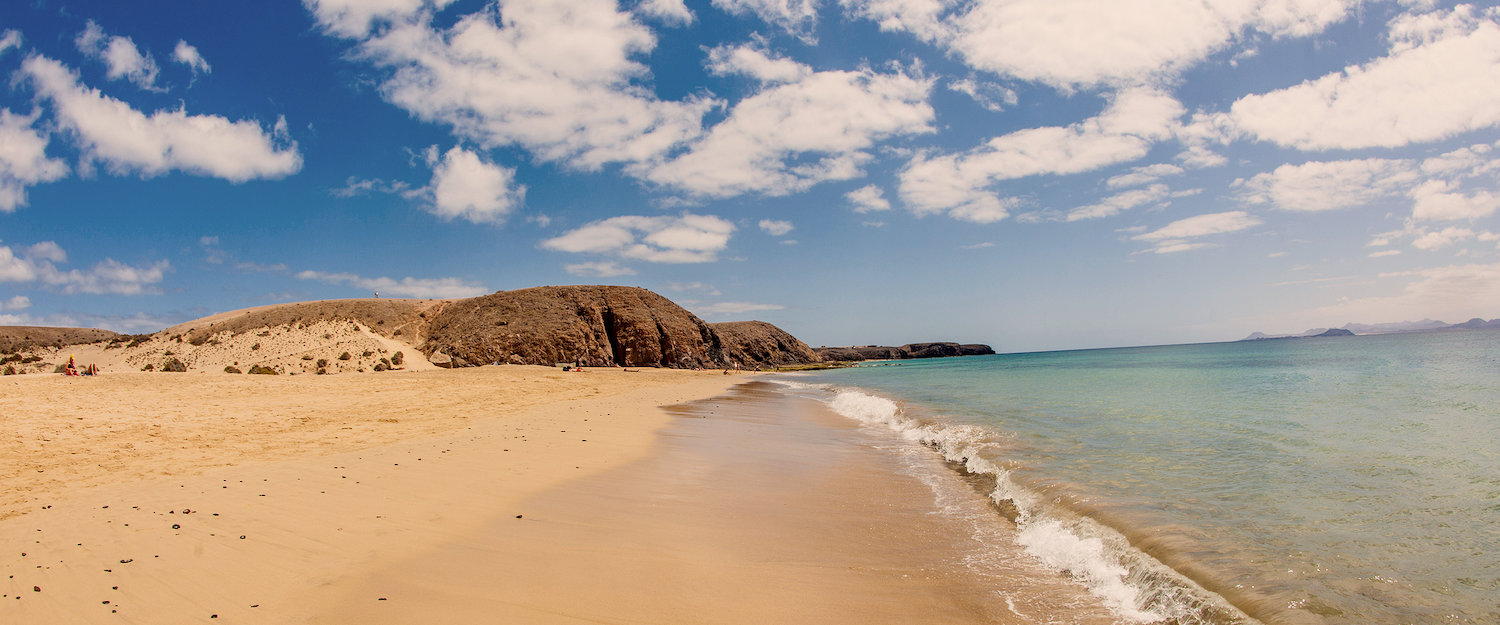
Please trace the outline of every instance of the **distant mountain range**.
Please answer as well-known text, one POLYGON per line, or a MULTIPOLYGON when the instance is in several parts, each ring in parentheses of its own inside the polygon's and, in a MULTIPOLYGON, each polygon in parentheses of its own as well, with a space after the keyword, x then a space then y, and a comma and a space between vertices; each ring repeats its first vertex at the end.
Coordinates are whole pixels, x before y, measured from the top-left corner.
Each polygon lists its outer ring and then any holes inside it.
POLYGON ((1342 336, 1379 334, 1413 333, 1467 329, 1500 329, 1500 318, 1488 320, 1476 317, 1462 323, 1452 324, 1430 319, 1390 323, 1370 324, 1349 323, 1339 328, 1314 328, 1298 334, 1286 334, 1272 335, 1261 332, 1254 332, 1241 341, 1342 336))

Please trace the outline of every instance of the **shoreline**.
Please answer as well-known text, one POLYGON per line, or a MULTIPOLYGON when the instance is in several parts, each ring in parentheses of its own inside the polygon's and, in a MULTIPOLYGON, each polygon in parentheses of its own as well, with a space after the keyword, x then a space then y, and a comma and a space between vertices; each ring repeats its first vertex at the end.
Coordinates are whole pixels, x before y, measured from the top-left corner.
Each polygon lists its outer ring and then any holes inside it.
POLYGON ((523 501, 515 514, 452 538, 437 549, 339 580, 315 610, 314 623, 495 622, 676 624, 797 622, 839 624, 896 623, 1115 623, 1117 619, 1081 586, 1039 566, 1002 535, 1007 526, 986 501, 923 448, 912 454, 891 453, 889 439, 773 383, 751 380, 721 395, 669 408, 673 421, 658 431, 650 455, 543 491, 523 501), (911 470, 911 462, 942 473, 942 484, 929 483, 911 470))
POLYGON ((595 369, 576 374, 543 367, 510 366, 363 376, 246 377, 225 375, 115 374, 84 380, 59 376, 7 385, 3 399, 5 426, 15 432, 0 469, 9 517, 0 521, 0 542, 14 548, 0 557, 0 622, 136 623, 307 622, 307 601, 350 573, 410 556, 508 513, 514 502, 585 475, 630 462, 649 453, 656 431, 670 419, 657 407, 715 395, 749 376, 686 371, 595 369))

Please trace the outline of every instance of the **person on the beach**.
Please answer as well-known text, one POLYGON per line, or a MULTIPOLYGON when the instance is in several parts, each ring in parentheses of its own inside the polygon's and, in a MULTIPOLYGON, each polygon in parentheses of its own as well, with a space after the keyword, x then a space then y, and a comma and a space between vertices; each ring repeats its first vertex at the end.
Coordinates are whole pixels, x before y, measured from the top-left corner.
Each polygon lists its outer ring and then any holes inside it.
POLYGON ((74 356, 70 355, 69 360, 65 368, 65 376, 78 376, 79 374, 76 367, 74 356))

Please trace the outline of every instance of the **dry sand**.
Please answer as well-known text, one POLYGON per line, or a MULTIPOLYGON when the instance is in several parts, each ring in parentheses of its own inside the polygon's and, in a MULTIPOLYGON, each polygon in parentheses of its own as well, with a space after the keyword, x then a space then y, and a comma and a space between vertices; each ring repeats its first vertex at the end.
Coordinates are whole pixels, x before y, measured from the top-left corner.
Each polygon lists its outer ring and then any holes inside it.
POLYGON ((507 366, 383 374, 291 377, 129 373, 87 378, 34 375, 0 379, 0 431, 14 433, 0 456, 0 511, 0 623, 215 623, 406 624, 453 623, 821 623, 1109 623, 1113 620, 1079 587, 994 544, 1009 545, 1001 535, 976 541, 972 519, 998 520, 990 509, 959 516, 937 514, 931 488, 896 469, 895 455, 848 443, 856 426, 759 383, 730 387, 756 376, 673 370, 564 372, 542 367, 507 366))
POLYGON ((502 518, 514 518, 519 502, 546 489, 643 457, 669 416, 657 407, 714 395, 746 377, 709 372, 601 369, 576 374, 540 367, 502 367, 361 375, 275 377, 216 374, 110 373, 93 378, 35 375, 0 378, 0 429, 6 436, 0 455, 0 544, 0 623, 297 623, 312 620, 321 589, 343 577, 417 555, 502 518))

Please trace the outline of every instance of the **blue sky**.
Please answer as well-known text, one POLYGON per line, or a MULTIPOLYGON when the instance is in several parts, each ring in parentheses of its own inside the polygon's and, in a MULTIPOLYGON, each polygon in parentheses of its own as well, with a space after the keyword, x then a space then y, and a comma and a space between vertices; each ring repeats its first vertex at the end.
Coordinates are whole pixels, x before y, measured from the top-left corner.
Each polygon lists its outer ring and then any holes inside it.
POLYGON ((755 318, 773 322, 815 346, 960 339, 1014 351, 1238 339, 1253 330, 1284 332, 1348 323, 1500 316, 1500 10, 1493 5, 1409 0, 639 0, 318 0, 240 3, 16 1, 0 9, 0 324, 85 325, 141 333, 214 312, 279 302, 352 297, 459 297, 546 284, 626 284, 654 289, 710 321, 755 318))

